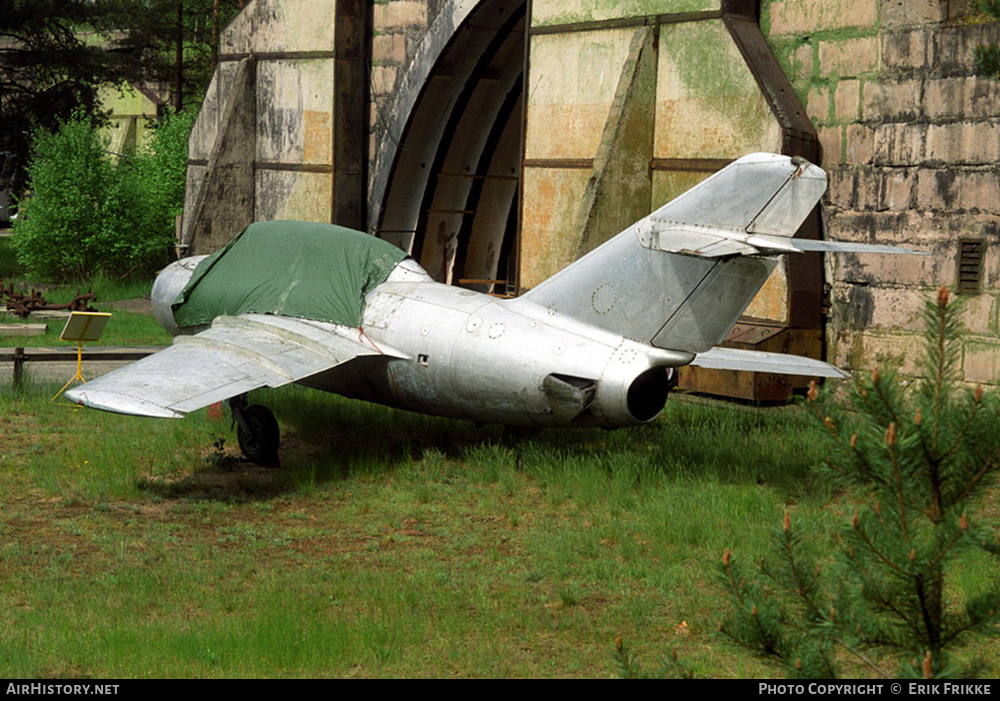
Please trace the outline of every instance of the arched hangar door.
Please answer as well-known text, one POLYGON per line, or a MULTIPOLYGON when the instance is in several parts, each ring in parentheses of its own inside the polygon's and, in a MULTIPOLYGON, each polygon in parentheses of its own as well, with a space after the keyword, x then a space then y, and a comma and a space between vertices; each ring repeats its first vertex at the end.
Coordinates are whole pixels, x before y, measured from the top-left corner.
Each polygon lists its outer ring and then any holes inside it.
MULTIPOLYGON (((503 0, 485 0, 465 18, 430 69, 399 138, 386 129, 395 154, 385 182, 381 205, 372 218, 374 233, 408 251, 439 281, 501 294, 512 293, 516 277, 518 192, 522 151, 526 3, 503 0)), ((373 197, 379 197, 377 173, 373 197)))

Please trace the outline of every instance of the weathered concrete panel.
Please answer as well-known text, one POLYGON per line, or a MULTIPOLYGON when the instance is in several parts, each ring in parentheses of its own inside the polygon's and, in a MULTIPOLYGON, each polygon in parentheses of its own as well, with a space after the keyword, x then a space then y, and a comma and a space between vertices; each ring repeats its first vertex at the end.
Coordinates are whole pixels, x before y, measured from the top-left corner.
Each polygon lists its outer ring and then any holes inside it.
POLYGON ((843 329, 868 329, 874 331, 906 331, 919 332, 923 327, 922 315, 924 307, 924 301, 920 295, 914 295, 912 289, 862 285, 837 284, 831 291, 832 312, 837 315, 839 326, 843 329))
POLYGON ((1000 295, 986 293, 960 297, 962 308, 961 318, 969 334, 991 337, 993 341, 995 354, 1000 355, 1000 344, 995 340, 1000 328, 1000 320, 998 318, 1000 295))
POLYGON ((279 219, 288 219, 329 223, 332 197, 333 178, 332 174, 322 173, 266 170, 258 170, 256 174, 256 184, 257 196, 255 204, 255 220, 259 221, 279 219))
POLYGON ((654 156, 658 158, 729 158, 756 151, 782 152, 782 131, 758 85, 722 22, 681 23, 661 28, 657 97, 656 132, 654 156))
POLYGON ((656 66, 655 36, 651 26, 634 29, 628 59, 623 66, 613 104, 600 143, 579 216, 579 227, 582 233, 578 257, 586 254, 650 212, 651 182, 649 173, 654 137, 656 66))
POLYGON ((881 16, 882 25, 888 27, 911 26, 942 22, 948 18, 949 0, 883 0, 881 16))
POLYGON ((1000 344, 991 339, 966 340, 963 345, 963 354, 962 367, 967 381, 981 383, 996 383, 1000 377, 1000 344))
POLYGON ((237 88, 236 82, 241 79, 240 63, 234 61, 219 64, 213 76, 189 138, 189 148, 188 155, 190 159, 207 160, 210 156, 223 123, 226 111, 237 88))
POLYGON ((332 164, 334 67, 332 59, 299 60, 261 61, 258 65, 257 90, 257 159, 266 162, 322 164, 332 164))
POLYGON ((576 215, 591 172, 586 169, 525 168, 523 181, 525 205, 522 224, 520 266, 521 289, 529 289, 556 273, 574 260, 579 246, 580 232, 576 229, 576 215))
POLYGON ((982 121, 931 125, 927 130, 927 160, 931 163, 983 165, 996 163, 1000 158, 1000 121, 982 121))
POLYGON ((622 68, 627 58, 634 28, 595 32, 543 35, 531 39, 531 66, 529 77, 526 153, 527 159, 594 158, 614 99, 622 68))
POLYGON ((220 54, 266 53, 320 51, 332 51, 334 47, 334 21, 337 5, 336 1, 320 2, 313 0, 256 0, 244 9, 223 32, 220 38, 220 54))
POLYGON ((182 219, 180 250, 190 255, 210 252, 223 245, 253 220, 254 185, 253 168, 255 145, 255 67, 252 59, 244 59, 237 64, 230 78, 230 90, 222 100, 219 94, 209 110, 203 110, 196 122, 192 141, 199 139, 204 144, 212 136, 204 166, 197 164, 201 170, 190 171, 186 184, 184 213, 182 219))
POLYGON ((652 181, 652 210, 657 209, 690 189, 708 177, 711 173, 701 172, 673 171, 654 171, 652 181))
POLYGON ((557 2, 551 0, 533 2, 531 24, 536 27, 571 24, 583 22, 594 22, 614 19, 697 12, 718 11, 721 7, 721 0, 561 0, 557 2))
POLYGON ((917 205, 923 208, 954 213, 981 212, 1000 214, 1000 172, 958 171, 954 169, 928 169, 918 172, 917 193, 917 205))
POLYGON ((428 3, 417 0, 390 0, 386 2, 376 3, 373 8, 375 25, 383 30, 402 29, 417 25, 426 25, 428 18, 428 3))
POLYGON ((881 43, 881 51, 882 69, 924 69, 932 64, 932 49, 931 32, 925 28, 899 31, 882 34, 880 39, 881 43))
POLYGON ((923 107, 928 118, 935 120, 977 119, 995 118, 1000 104, 1000 81, 974 76, 928 80, 923 98, 923 107))
POLYGON ((823 76, 847 77, 853 77, 865 75, 876 71, 879 66, 879 41, 875 35, 818 42, 818 65, 823 76))
POLYGON ((888 122, 875 127, 872 162, 876 165, 889 166, 918 166, 924 161, 928 125, 919 123, 914 124, 908 123, 888 122))
POLYGON ((788 323, 790 314, 789 303, 789 293, 788 268, 786 264, 779 264, 772 272, 761 289, 744 312, 744 316, 755 319, 780 323, 788 323))
POLYGON ((924 80, 911 78, 902 80, 887 80, 865 84, 865 98, 861 116, 863 120, 876 121, 892 120, 905 121, 913 121, 922 116, 925 107, 923 98, 924 88, 924 80))
POLYGON ((832 326, 828 335, 828 361, 840 367, 857 369, 882 368, 890 368, 904 376, 912 376, 917 374, 915 346, 912 334, 863 331, 859 332, 851 331, 844 332, 832 326))

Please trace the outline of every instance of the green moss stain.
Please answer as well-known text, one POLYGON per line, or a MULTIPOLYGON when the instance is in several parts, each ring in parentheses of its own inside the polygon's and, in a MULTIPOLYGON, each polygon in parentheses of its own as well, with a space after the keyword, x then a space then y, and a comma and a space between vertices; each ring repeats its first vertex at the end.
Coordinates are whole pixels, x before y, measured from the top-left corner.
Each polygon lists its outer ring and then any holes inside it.
POLYGON ((661 89, 661 99, 686 101, 694 111, 703 113, 700 123, 725 135, 726 144, 739 149, 763 147, 769 126, 774 125, 774 119, 750 71, 721 21, 686 23, 663 28, 660 41, 661 63, 660 80, 675 78, 677 83, 673 85, 665 84, 661 89))
POLYGON ((720 10, 722 0, 563 0, 562 2, 536 3, 533 9, 532 26, 555 26, 583 22, 591 22, 630 17, 640 17, 720 10))

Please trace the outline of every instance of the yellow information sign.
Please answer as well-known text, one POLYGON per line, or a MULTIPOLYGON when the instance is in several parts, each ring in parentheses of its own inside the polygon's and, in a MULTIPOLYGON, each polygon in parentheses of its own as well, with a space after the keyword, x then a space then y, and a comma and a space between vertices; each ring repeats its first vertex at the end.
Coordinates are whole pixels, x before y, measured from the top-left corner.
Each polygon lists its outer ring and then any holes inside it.
POLYGON ((60 340, 67 341, 74 341, 79 343, 95 341, 99 339, 111 314, 107 313, 73 311, 60 336, 60 340))
POLYGON ((77 380, 86 382, 82 375, 82 345, 85 341, 90 342, 97 341, 100 337, 111 314, 96 312, 83 312, 73 311, 60 336, 60 340, 76 342, 78 346, 77 361, 77 370, 75 376, 71 378, 53 398, 53 401, 68 388, 70 384, 77 380))

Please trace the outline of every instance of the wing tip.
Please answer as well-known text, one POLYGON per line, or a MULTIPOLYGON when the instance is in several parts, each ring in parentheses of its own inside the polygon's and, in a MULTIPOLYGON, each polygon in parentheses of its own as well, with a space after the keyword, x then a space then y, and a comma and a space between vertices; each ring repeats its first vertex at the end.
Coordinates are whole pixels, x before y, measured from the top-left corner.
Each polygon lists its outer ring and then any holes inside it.
POLYGON ((126 415, 156 418, 183 418, 184 414, 148 401, 125 395, 104 390, 89 390, 84 386, 67 391, 64 395, 69 401, 84 407, 126 415))

